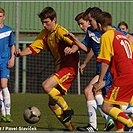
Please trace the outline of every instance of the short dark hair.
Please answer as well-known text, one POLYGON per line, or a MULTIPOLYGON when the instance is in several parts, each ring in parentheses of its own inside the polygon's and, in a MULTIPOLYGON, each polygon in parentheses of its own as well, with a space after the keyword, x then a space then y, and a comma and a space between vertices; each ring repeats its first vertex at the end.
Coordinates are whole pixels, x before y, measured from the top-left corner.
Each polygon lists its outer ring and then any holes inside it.
POLYGON ((83 16, 85 17, 83 18, 88 18, 88 14, 90 14, 92 18, 96 19, 96 17, 103 11, 98 7, 90 7, 85 11, 83 16))
POLYGON ((112 26, 112 17, 110 13, 106 12, 101 12, 101 14, 96 17, 96 22, 101 24, 103 26, 112 26))
POLYGON ((51 20, 52 20, 57 17, 56 14, 55 10, 51 7, 46 7, 39 13, 38 14, 39 18, 42 20, 48 18, 51 20))
POLYGON ((77 22, 81 19, 83 19, 87 21, 89 19, 84 19, 83 14, 84 16, 84 12, 79 13, 75 18, 75 22, 76 20, 77 22))
POLYGON ((126 22, 122 21, 118 24, 118 28, 122 25, 124 25, 128 30, 128 24, 126 22))

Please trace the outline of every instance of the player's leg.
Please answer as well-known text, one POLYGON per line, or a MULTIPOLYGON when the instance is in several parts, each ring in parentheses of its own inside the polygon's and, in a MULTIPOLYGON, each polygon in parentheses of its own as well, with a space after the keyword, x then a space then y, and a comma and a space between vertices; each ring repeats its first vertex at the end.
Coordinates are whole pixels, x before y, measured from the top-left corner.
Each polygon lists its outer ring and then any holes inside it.
POLYGON ((63 110, 64 111, 68 109, 68 105, 62 96, 59 90, 54 87, 58 85, 58 84, 56 80, 52 77, 51 77, 47 79, 43 82, 43 84, 42 85, 46 93, 53 98, 53 99, 63 110))
POLYGON ((122 105, 121 108, 123 111, 124 112, 130 117, 133 118, 133 105, 132 107, 129 103, 128 106, 126 106, 122 105))
POLYGON ((102 108, 102 109, 105 113, 110 115, 111 116, 116 120, 117 120, 125 125, 127 125, 127 127, 133 129, 133 123, 131 119, 120 109, 120 105, 122 105, 130 103, 132 106, 132 99, 133 101, 132 96, 133 92, 132 87, 131 85, 127 86, 119 87, 115 87, 113 84, 108 91, 105 98, 102 108))
POLYGON ((11 122, 12 121, 11 118, 10 110, 11 108, 11 102, 10 93, 7 86, 8 80, 7 78, 2 78, 1 81, 2 86, 2 90, 3 102, 5 104, 3 104, 5 108, 6 118, 6 122, 11 122))
POLYGON ((102 110, 103 99, 103 95, 102 97, 101 92, 97 92, 97 95, 96 93, 95 97, 97 104, 98 109, 100 113, 105 120, 106 121, 105 124, 104 131, 109 131, 113 128, 114 128, 115 125, 114 122, 109 115, 105 114, 102 110))
MULTIPOLYGON (((133 128, 133 122, 132 121, 120 108, 116 107, 115 107, 111 104, 105 102, 104 101, 103 106, 102 108, 105 113, 108 114, 116 120, 117 120, 125 125, 126 125, 130 128, 133 128)), ((120 126, 122 126, 121 124, 120 126)))
POLYGON ((97 104, 97 106, 103 118, 105 118, 105 122, 106 120, 105 124, 104 131, 110 131, 113 127, 114 129, 115 124, 112 118, 108 115, 103 112, 102 109, 103 99, 104 101, 103 96, 104 98, 106 94, 112 83, 112 80, 110 75, 104 77, 104 81, 102 85, 101 84, 102 91, 98 91, 95 93, 95 97, 97 104))
POLYGON ((71 120, 69 120, 69 121, 64 123, 63 120, 63 111, 61 107, 57 104, 56 104, 52 98, 50 96, 49 99, 49 107, 54 113, 58 119, 66 128, 66 129, 71 131, 75 130, 75 128, 72 124, 71 120))
POLYGON ((7 64, 3 64, 3 68, 1 71, 1 85, 2 91, 3 101, 4 105, 3 105, 5 108, 6 118, 6 122, 12 122, 11 117, 10 111, 11 107, 11 102, 10 93, 8 87, 8 81, 10 77, 10 69, 6 67, 4 67, 4 65, 6 65, 7 64))
POLYGON ((93 84, 98 81, 98 77, 100 77, 98 75, 94 77, 87 86, 84 91, 85 96, 87 104, 87 109, 89 122, 88 126, 82 127, 77 127, 77 130, 82 131, 88 131, 89 130, 89 126, 92 126, 95 131, 97 128, 97 117, 96 113, 97 107, 96 100, 95 102, 94 95, 92 89, 93 88, 93 84))
POLYGON ((63 111, 63 121, 64 123, 69 121, 70 119, 71 121, 72 116, 74 113, 74 111, 70 108, 65 100, 62 95, 61 92, 65 94, 70 87, 76 76, 75 70, 71 68, 64 68, 62 69, 53 75, 49 78, 44 81, 42 85, 46 93, 61 107, 63 111), (60 91, 59 89, 60 86, 60 91), (58 90, 57 88, 58 86, 58 90))
MULTIPOLYGON (((2 92, 1 86, 0 88, 0 108, 2 116, 1 118, 1 122, 6 122, 6 115, 4 103, 2 92)), ((1 81, 0 79, 0 83, 1 85, 1 81)))

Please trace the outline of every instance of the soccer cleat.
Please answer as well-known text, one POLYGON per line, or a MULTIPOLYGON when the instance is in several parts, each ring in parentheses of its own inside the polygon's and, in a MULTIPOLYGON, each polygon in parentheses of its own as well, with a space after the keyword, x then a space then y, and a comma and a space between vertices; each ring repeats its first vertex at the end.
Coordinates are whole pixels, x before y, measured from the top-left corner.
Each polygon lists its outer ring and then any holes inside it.
POLYGON ((6 116, 2 116, 1 118, 1 122, 6 122, 6 116))
POLYGON ((73 109, 69 109, 71 110, 65 110, 63 113, 63 123, 65 123, 69 121, 70 119, 71 121, 72 115, 74 115, 74 113, 73 109))
POLYGON ((6 122, 10 123, 14 120, 11 119, 11 115, 6 115, 6 122))
POLYGON ((94 132, 99 130, 95 129, 92 125, 91 127, 91 124, 86 125, 88 126, 82 127, 77 127, 76 129, 79 131, 83 131, 94 132))
POLYGON ((129 130, 126 131, 133 132, 133 126, 127 129, 129 130))
POLYGON ((113 128, 114 128, 115 125, 113 120, 111 118, 107 123, 104 128, 104 131, 109 131, 113 128))

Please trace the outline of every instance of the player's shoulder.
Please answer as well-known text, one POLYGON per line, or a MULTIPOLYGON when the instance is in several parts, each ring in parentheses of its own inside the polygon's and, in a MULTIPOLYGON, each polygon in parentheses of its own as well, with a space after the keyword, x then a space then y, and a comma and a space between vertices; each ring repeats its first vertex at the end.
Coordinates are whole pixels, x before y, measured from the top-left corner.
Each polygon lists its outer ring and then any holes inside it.
POLYGON ((87 29, 87 31, 95 32, 99 32, 96 30, 94 30, 90 25, 87 29))
POLYGON ((12 30, 12 28, 10 26, 6 25, 4 25, 4 28, 8 30, 12 30))
POLYGON ((57 32, 68 32, 68 30, 64 27, 58 24, 56 24, 55 28, 57 32))
POLYGON ((113 33, 117 30, 114 28, 110 28, 103 34, 101 35, 103 36, 107 36, 105 37, 110 36, 115 34, 113 33))
POLYGON ((101 33, 97 30, 95 30, 90 26, 89 28, 88 26, 87 33, 89 36, 90 37, 95 37, 95 36, 99 38, 101 37, 101 33))
POLYGON ((115 33, 116 29, 114 28, 109 28, 106 32, 102 34, 101 39, 102 40, 113 40, 114 38, 115 33))

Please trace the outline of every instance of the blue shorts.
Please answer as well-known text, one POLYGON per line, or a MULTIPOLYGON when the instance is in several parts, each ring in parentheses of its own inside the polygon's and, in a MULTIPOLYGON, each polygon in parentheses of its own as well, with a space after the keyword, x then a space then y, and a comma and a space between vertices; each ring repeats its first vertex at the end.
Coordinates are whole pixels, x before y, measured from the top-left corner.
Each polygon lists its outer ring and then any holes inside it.
POLYGON ((105 81, 105 85, 103 89, 101 89, 105 91, 103 95, 105 96, 105 95, 108 91, 110 87, 112 84, 112 78, 110 73, 106 74, 104 78, 105 81))
POLYGON ((1 78, 5 78, 9 79, 10 77, 10 70, 7 65, 7 62, 0 64, 0 80, 1 78))

